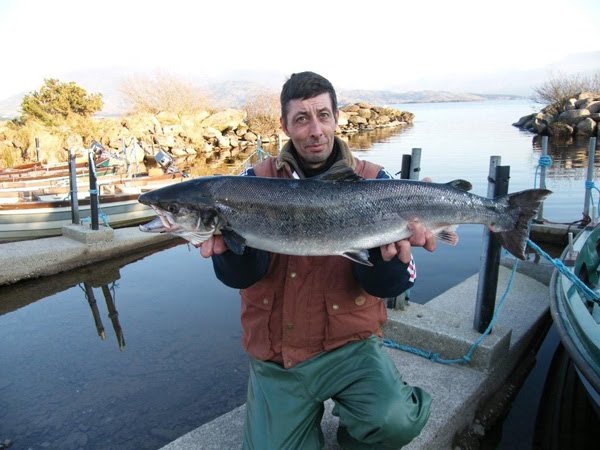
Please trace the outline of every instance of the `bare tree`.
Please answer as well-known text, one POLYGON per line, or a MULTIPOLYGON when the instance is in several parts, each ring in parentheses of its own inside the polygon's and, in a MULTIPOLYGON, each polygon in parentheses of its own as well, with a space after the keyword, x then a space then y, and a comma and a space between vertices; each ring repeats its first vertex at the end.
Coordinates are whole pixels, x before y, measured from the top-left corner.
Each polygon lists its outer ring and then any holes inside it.
POLYGON ((123 81, 120 87, 120 91, 131 104, 136 112, 142 112, 157 113, 163 111, 178 113, 189 113, 208 108, 208 98, 204 91, 190 82, 171 74, 157 72, 152 76, 146 76, 140 75, 132 77, 123 81))
POLYGON ((254 91, 247 96, 245 107, 247 114, 247 121, 250 129, 258 131, 261 135, 269 135, 279 130, 280 104, 279 96, 277 92, 270 90, 261 88, 254 91))
POLYGON ((549 105, 554 105, 558 112, 564 110, 566 104, 570 98, 574 98, 578 93, 585 92, 589 92, 600 93, 600 70, 591 75, 577 74, 568 75, 561 73, 552 74, 549 79, 534 89, 534 93, 532 99, 538 103, 549 105))

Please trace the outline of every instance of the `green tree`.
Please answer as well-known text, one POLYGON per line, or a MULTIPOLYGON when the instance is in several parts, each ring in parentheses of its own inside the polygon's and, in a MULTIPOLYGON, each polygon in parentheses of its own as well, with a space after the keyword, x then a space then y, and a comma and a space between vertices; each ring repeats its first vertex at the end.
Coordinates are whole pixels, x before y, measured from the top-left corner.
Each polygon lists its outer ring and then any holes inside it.
POLYGON ((44 84, 39 91, 28 94, 24 97, 21 104, 22 114, 22 119, 34 118, 39 120, 48 125, 55 125, 59 119, 65 119, 72 115, 87 117, 102 109, 103 103, 101 94, 90 94, 84 89, 73 82, 64 83, 56 79, 45 79, 44 84))

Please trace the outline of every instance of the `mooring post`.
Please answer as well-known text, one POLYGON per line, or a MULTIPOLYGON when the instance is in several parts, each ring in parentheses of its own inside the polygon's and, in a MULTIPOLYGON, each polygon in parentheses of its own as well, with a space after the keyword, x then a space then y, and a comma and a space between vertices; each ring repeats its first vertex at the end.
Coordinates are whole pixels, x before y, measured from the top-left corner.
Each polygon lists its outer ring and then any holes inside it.
POLYGON ((69 173, 70 189, 70 193, 71 215, 73 224, 79 224, 78 192, 77 184, 76 163, 75 150, 72 146, 69 150, 69 173))
MULTIPOLYGON (((545 182, 546 174, 546 166, 541 164, 540 177, 540 189, 546 189, 546 180, 545 182)), ((542 136, 542 147, 541 158, 547 157, 548 153, 548 136, 542 136)), ((539 207, 537 216, 534 222, 543 223, 543 214, 543 202, 541 202, 539 207)))
POLYGON ((36 161, 39 162, 40 162, 40 145, 39 138, 37 137, 35 137, 36 156, 36 161))
POLYGON ((592 197, 592 188, 588 187, 593 183, 594 178, 595 158, 595 154, 596 138, 592 137, 590 140, 588 148, 588 163, 587 170, 586 187, 584 201, 584 212, 583 210, 584 217, 590 217, 590 205, 592 197))
POLYGON ((421 167, 421 156, 422 148, 413 148, 412 151, 410 163, 410 171, 408 179, 413 180, 419 180, 419 178, 421 167))
MULTIPOLYGON (((482 334, 487 328, 493 317, 495 306, 501 249, 501 245, 498 238, 486 228, 484 232, 481 257, 483 263, 480 269, 474 318, 474 329, 482 334)), ((500 156, 491 156, 490 161, 488 192, 488 197, 493 198, 504 195, 508 192, 508 184, 510 172, 510 166, 500 166, 500 156)))
POLYGON ((90 204, 91 226, 91 230, 99 230, 98 217, 98 199, 97 182, 95 166, 95 160, 94 156, 93 145, 88 154, 89 182, 90 204))

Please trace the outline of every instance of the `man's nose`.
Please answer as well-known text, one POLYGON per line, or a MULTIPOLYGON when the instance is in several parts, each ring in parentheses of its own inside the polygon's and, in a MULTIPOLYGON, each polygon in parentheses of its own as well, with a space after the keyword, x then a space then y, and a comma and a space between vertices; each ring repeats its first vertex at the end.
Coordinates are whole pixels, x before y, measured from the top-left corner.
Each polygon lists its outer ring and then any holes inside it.
POLYGON ((320 123, 316 117, 313 117, 310 121, 310 132, 311 136, 320 136, 323 134, 322 129, 322 127, 320 123))

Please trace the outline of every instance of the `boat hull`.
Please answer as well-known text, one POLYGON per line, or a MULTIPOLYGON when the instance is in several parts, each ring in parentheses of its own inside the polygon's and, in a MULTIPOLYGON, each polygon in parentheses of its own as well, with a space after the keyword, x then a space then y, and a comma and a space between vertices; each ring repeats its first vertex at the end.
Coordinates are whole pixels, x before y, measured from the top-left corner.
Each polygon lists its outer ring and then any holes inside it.
MULTIPOLYGON (((552 277, 550 287, 550 308, 552 317, 562 342, 584 380, 596 392, 590 392, 592 396, 600 392, 600 326, 598 319, 600 312, 598 306, 586 301, 577 290, 573 282, 566 276, 555 270, 552 277)), ((600 226, 592 229, 585 229, 580 232, 573 244, 573 249, 578 255, 573 266, 569 268, 575 274, 597 292, 600 286, 598 268, 600 264, 600 226)), ((563 260, 567 259, 569 248, 562 255, 563 260)))

